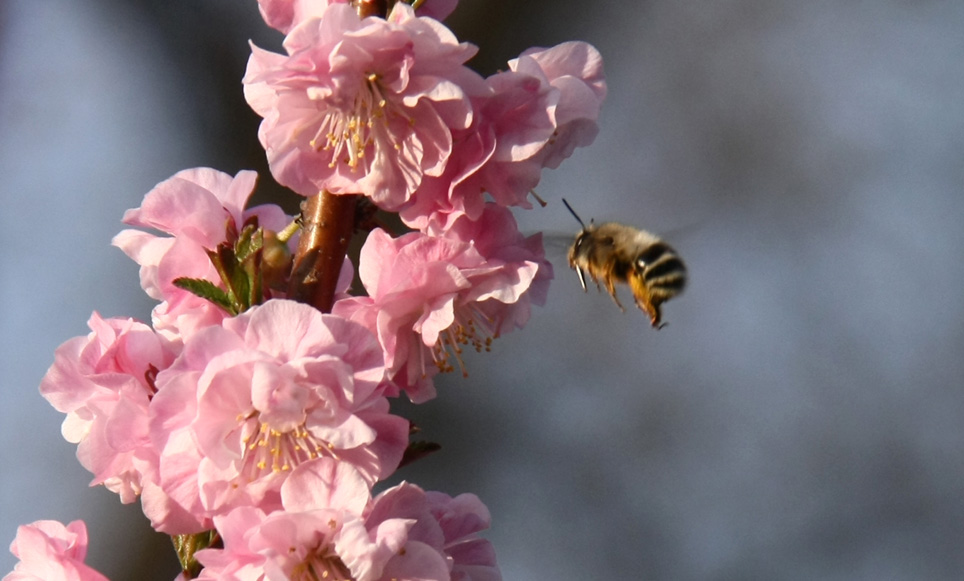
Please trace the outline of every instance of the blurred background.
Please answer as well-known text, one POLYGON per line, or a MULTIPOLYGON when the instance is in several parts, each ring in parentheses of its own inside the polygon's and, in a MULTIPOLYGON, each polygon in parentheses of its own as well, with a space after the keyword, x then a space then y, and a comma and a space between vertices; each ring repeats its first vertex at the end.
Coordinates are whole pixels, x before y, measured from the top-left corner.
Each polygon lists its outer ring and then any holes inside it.
MULTIPOLYGON (((439 379, 439 399, 418 408, 402 407, 443 450, 397 474, 430 490, 477 493, 493 512, 492 539, 506 580, 667 579, 960 579, 964 565, 964 4, 955 0, 848 2, 648 0, 637 2, 464 0, 448 22, 460 37, 482 47, 472 66, 490 74, 526 48, 577 39, 593 43, 605 56, 610 91, 596 143, 546 174, 538 191, 550 206, 516 214, 525 230, 575 233, 577 225, 558 200, 567 197, 585 219, 618 219, 665 234, 688 263, 692 281, 686 293, 664 306, 669 327, 656 333, 637 310, 621 313, 604 293, 583 293, 559 248, 550 300, 523 330, 497 340, 492 353, 467 358, 471 376, 439 379)), ((168 539, 152 532, 137 505, 121 506, 113 493, 94 487, 58 431, 62 417, 36 393, 59 343, 85 333, 90 312, 148 320, 152 303, 139 289, 136 265, 109 244, 125 209, 137 206, 152 186, 184 168, 207 165, 231 173, 247 168, 262 170, 261 201, 280 194, 292 210, 298 200, 271 183, 256 136, 259 119, 245 105, 240 86, 251 40, 277 50, 281 36, 261 23, 254 0, 6 0, 0 4, 0 254, 2 341, 0 352, 0 546, 7 547, 19 525, 39 519, 86 520, 91 531, 89 563, 113 579, 171 580, 178 570, 168 539)), ((16 559, 3 552, 0 573, 11 570, 16 559)))

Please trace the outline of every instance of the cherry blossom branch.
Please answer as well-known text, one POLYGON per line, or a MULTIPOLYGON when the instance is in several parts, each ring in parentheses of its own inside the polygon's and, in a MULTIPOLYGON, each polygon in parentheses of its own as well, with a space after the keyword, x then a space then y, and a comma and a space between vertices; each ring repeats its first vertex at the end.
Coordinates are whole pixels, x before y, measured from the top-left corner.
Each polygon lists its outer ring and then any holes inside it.
POLYGON ((302 221, 303 229, 296 254, 291 278, 289 284, 289 298, 311 305, 325 313, 330 313, 333 305, 336 285, 354 228, 355 212, 358 195, 335 195, 323 190, 320 194, 308 198, 303 205, 302 221))
MULTIPOLYGON (((330 313, 334 302, 335 288, 354 228, 355 212, 358 195, 334 195, 325 190, 305 201, 302 214, 303 231, 293 263, 293 269, 289 284, 289 298, 312 305, 325 313, 330 313)), ((361 18, 374 15, 385 15, 387 11, 385 0, 356 0, 353 4, 361 18)))
MULTIPOLYGON (((417 404, 435 397, 434 374, 463 369, 463 348, 488 351, 492 339, 527 322, 533 305, 543 304, 552 274, 539 234, 523 237, 509 207, 528 207, 540 174, 593 140, 606 85, 599 52, 581 41, 525 51, 503 71, 485 79, 464 65, 477 51, 439 23, 455 6, 456 0, 330 0, 258 0, 265 22, 286 34, 284 55, 253 47, 244 79, 245 99, 264 120, 258 132, 276 180, 303 197, 300 240, 289 265, 291 220, 277 204, 246 207, 258 176, 250 170, 231 176, 210 168, 185 169, 157 185, 138 207, 124 213, 125 228, 112 242, 140 265, 141 285, 159 303, 149 324, 91 314, 90 333, 63 343, 39 390, 66 417, 63 435, 85 451, 77 456, 99 483, 128 503, 143 495, 142 507, 157 531, 173 536, 185 579, 264 578, 270 570, 298 577, 384 581, 399 579, 501 579, 493 548, 476 534, 489 526, 489 512, 474 494, 451 496, 402 483, 373 496, 372 487, 391 478, 399 466, 435 450, 434 443, 410 442, 411 422, 391 412, 388 399, 404 395, 417 404), (372 226, 374 210, 395 213, 412 232, 395 236, 378 227, 369 232, 356 264, 364 295, 348 296, 338 282, 356 226, 372 226)), ((108 580, 84 564, 88 534, 82 522, 39 521, 21 528, 11 550, 21 561, 11 578, 108 580)))

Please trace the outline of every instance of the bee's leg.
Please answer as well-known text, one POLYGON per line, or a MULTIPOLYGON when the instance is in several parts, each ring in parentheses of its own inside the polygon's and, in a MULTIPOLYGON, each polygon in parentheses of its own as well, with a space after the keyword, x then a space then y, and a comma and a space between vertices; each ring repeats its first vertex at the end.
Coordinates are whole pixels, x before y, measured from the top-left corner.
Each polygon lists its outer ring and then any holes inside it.
POLYGON ((591 279, 597 288, 598 289, 596 290, 601 292, 602 289, 599 283, 599 281, 595 274, 592 270, 589 270, 589 274, 591 279))
POLYGON ((661 328, 666 325, 661 322, 661 313, 660 304, 662 300, 653 297, 646 286, 642 276, 632 276, 629 280, 630 286, 634 295, 636 304, 640 310, 647 314, 650 318, 652 326, 657 329, 661 328))
POLYGON ((654 328, 659 329, 666 325, 666 323, 661 323, 661 310, 658 304, 654 304, 637 298, 636 304, 642 311, 650 317, 651 324, 654 328))
POLYGON ((623 306, 620 302, 616 294, 616 290, 612 278, 608 276, 604 278, 604 282, 607 290, 613 299, 615 303, 620 309, 621 311, 625 312, 625 308, 623 306))
POLYGON ((653 305, 652 311, 649 311, 648 314, 650 315, 652 327, 658 330, 666 326, 668 324, 661 321, 661 311, 658 305, 653 305))

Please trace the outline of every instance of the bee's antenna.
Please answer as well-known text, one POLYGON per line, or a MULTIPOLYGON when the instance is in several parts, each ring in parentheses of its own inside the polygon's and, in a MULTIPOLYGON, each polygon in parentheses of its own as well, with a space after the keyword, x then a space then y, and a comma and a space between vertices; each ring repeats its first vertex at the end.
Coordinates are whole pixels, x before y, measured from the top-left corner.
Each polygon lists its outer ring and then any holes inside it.
POLYGON ((585 230, 586 227, 583 221, 573 209, 567 201, 563 197, 562 201, 566 207, 585 230))

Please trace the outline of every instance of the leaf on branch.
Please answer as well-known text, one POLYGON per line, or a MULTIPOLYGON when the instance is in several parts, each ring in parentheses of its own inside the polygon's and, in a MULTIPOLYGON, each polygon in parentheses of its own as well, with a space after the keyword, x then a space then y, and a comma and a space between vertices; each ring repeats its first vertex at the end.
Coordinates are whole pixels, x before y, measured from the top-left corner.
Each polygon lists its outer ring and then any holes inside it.
POLYGON ((238 262, 242 263, 250 259, 250 257, 261 250, 263 246, 263 231, 255 225, 248 225, 243 230, 235 246, 235 250, 238 262))
POLYGON ((181 277, 174 280, 173 284, 178 287, 215 304, 233 314, 237 314, 234 308, 234 306, 228 293, 210 281, 186 277, 181 277))
POLYGON ((436 443, 427 441, 416 441, 410 443, 403 454, 402 460, 399 465, 399 468, 429 455, 441 449, 440 445, 436 443))
POLYGON ((172 535, 172 539, 182 570, 188 579, 194 579, 199 575, 203 567, 195 558, 195 553, 201 550, 214 546, 220 546, 220 538, 216 530, 212 530, 194 534, 172 535))
POLYGON ((253 225, 246 225, 242 232, 235 249, 237 259, 240 269, 244 271, 247 283, 247 294, 245 298, 248 306, 263 303, 262 276, 262 259, 264 243, 263 229, 257 227, 256 220, 253 225))

